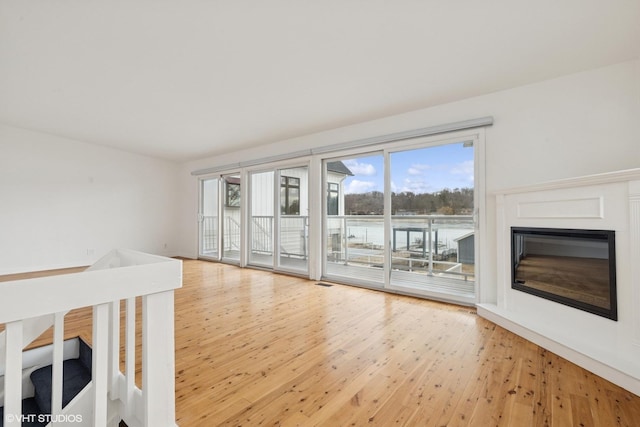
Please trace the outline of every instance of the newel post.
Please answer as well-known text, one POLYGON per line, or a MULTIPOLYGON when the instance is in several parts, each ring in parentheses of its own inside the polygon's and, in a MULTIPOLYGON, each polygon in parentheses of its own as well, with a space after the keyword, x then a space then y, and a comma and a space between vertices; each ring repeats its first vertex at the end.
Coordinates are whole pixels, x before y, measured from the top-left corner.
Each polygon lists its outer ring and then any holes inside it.
POLYGON ((148 427, 175 427, 175 354, 174 331, 174 290, 143 296, 142 325, 142 353, 143 385, 142 389, 144 409, 144 425, 148 427))

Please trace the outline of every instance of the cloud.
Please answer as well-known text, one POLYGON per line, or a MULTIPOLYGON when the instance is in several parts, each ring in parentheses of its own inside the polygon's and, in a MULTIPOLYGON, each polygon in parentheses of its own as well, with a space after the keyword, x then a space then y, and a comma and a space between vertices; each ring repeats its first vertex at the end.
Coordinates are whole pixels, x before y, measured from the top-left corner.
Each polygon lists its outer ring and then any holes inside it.
POLYGON ((349 182, 345 188, 345 194, 353 194, 364 193, 375 190, 376 186, 375 182, 371 181, 362 181, 354 179, 349 182))
POLYGON ((453 175, 458 175, 463 176, 469 183, 474 181, 474 160, 468 160, 461 163, 457 164, 453 166, 450 172, 453 175))
POLYGON ((430 165, 424 164, 412 164, 407 171, 408 174, 414 176, 424 175, 425 171, 431 168, 430 165))
POLYGON ((415 194, 429 193, 433 191, 433 186, 423 179, 404 178, 403 182, 403 186, 398 189, 398 192, 411 192, 415 194))
POLYGON ((354 159, 342 161, 352 172, 355 175, 374 176, 377 172, 375 168, 372 164, 366 163, 361 163, 354 159))

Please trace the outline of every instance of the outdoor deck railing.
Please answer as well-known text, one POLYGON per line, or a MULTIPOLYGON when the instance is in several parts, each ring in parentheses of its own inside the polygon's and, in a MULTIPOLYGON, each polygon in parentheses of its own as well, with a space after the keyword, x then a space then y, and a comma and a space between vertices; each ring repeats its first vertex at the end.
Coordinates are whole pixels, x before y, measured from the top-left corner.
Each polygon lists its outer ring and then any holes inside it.
MULTIPOLYGON (((461 271, 460 265, 473 263, 461 259, 461 250, 458 238, 473 233, 474 227, 473 217, 465 215, 435 215, 403 216, 395 215, 391 217, 392 228, 391 235, 392 269, 397 269, 430 274, 445 273, 465 279, 473 278, 473 273, 461 271)), ((380 215, 344 215, 327 217, 327 261, 332 262, 370 266, 382 266, 384 256, 384 217, 380 215)), ((281 217, 280 228, 280 253, 286 256, 307 257, 307 216, 287 215, 281 217)), ((274 229, 274 216, 251 216, 250 246, 253 253, 273 255, 274 229)), ((205 217, 203 219, 203 249, 208 253, 217 247, 217 217, 205 217)), ((240 224, 228 222, 225 234, 225 244, 236 248, 240 247, 240 224)))
MULTIPOLYGON (((473 216, 447 215, 422 215, 420 216, 392 216, 391 220, 392 228, 391 233, 392 269, 423 272, 428 274, 445 273, 468 280, 474 273, 462 272, 459 244, 460 238, 472 234, 474 229, 473 216)), ((362 216, 346 215, 344 216, 330 216, 327 220, 327 256, 329 261, 348 264, 380 267, 384 261, 384 217, 377 215, 362 216)))
MULTIPOLYGON (((279 239, 280 255, 305 259, 308 255, 308 216, 294 215, 282 215, 279 220, 280 235, 279 239)), ((269 255, 273 255, 274 235, 274 216, 251 216, 250 245, 252 252, 269 255)), ((201 234, 202 238, 202 253, 217 253, 219 228, 218 227, 218 216, 202 216, 201 234)), ((239 219, 227 216, 225 219, 223 236, 224 251, 239 250, 241 246, 241 229, 239 219)))

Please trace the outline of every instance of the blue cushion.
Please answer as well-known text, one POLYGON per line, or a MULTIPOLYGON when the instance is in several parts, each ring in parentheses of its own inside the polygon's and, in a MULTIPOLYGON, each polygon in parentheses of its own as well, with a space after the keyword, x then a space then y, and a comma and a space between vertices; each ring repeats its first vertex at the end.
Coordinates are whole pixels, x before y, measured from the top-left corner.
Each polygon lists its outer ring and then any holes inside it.
MULTIPOLYGON (((62 403, 63 409, 91 380, 91 373, 79 359, 70 359, 63 362, 63 396, 62 403)), ((52 368, 50 364, 31 373, 31 379, 34 385, 35 390, 35 394, 34 398, 42 413, 51 414, 51 396, 52 368)))
MULTIPOLYGON (((37 404, 33 398, 27 398, 22 401, 22 415, 31 415, 34 417, 25 417, 21 427, 44 427, 46 424, 38 422, 38 417, 41 413, 39 408, 37 404)), ((4 408, 0 406, 0 427, 4 426, 4 408)))

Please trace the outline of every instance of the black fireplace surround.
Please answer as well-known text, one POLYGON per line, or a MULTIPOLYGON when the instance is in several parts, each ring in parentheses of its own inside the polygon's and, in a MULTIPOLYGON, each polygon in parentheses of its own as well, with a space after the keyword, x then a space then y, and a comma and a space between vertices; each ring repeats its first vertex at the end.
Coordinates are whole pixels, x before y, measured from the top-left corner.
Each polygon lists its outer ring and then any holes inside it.
POLYGON ((615 232, 608 230, 594 230, 543 228, 511 227, 512 276, 512 288, 524 292, 617 321, 615 241, 615 232))

